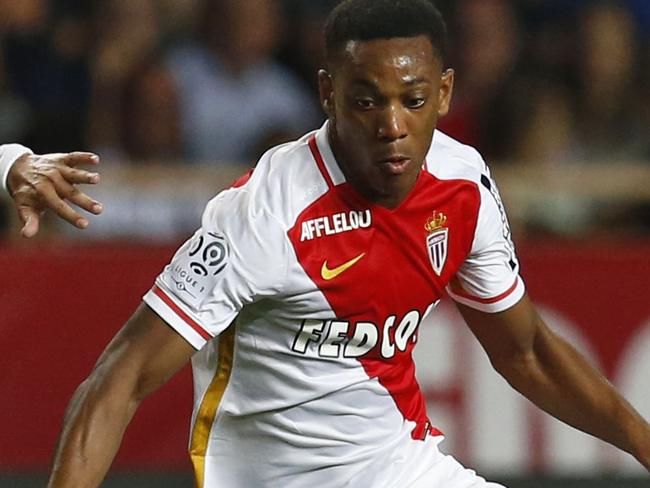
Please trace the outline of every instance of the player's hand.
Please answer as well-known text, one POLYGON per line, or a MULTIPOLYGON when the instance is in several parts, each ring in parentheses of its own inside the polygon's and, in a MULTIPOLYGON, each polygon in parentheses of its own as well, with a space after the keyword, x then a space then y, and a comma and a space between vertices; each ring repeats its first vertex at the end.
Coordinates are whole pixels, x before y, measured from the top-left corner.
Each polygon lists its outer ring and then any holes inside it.
POLYGON ((96 165, 100 162, 97 155, 84 152, 75 152, 66 154, 26 155, 19 158, 13 165, 8 175, 7 186, 15 204, 20 219, 23 225, 21 233, 26 239, 38 234, 41 213, 49 208, 61 218, 80 229, 86 228, 90 223, 70 206, 69 202, 93 214, 100 214, 103 209, 102 204, 94 200, 78 189, 77 184, 97 184, 101 180, 97 173, 79 169, 79 165, 96 165))

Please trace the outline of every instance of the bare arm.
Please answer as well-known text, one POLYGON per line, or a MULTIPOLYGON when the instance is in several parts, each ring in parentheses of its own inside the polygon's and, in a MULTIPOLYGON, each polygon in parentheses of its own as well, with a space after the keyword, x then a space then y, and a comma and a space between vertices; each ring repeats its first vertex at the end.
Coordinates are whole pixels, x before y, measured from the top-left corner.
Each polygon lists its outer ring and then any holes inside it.
POLYGON ((104 478, 120 445, 125 430, 142 400, 165 382, 187 363, 195 351, 188 343, 143 303, 102 354, 89 377, 81 384, 73 396, 67 409, 54 458, 53 469, 48 486, 50 488, 97 487, 104 478))
POLYGON ((75 152, 65 154, 52 154, 42 155, 26 154, 17 159, 9 171, 7 179, 7 189, 14 200, 18 215, 23 225, 22 231, 23 237, 33 237, 38 231, 41 212, 49 208, 61 218, 81 229, 88 227, 89 222, 70 206, 68 202, 94 214, 102 213, 102 205, 85 194, 76 186, 80 184, 95 184, 99 182, 99 174, 77 168, 81 165, 97 165, 100 159, 92 153, 75 152))
POLYGON ((494 314, 483 313, 459 304, 458 307, 465 320, 486 351, 494 367, 513 387, 546 412, 574 427, 597 437, 635 456, 637 460, 650 470, 650 426, 640 415, 614 388, 599 371, 589 364, 572 346, 552 332, 537 313, 527 296, 508 311, 494 314))

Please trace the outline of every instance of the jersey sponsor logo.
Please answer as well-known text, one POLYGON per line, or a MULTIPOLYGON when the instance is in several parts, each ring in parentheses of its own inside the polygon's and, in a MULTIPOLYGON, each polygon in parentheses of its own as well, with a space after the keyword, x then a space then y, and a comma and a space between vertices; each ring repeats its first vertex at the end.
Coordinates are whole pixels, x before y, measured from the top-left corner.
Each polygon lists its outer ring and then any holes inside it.
POLYGON ((360 229, 369 228, 372 223, 372 215, 370 209, 362 211, 354 211, 332 214, 334 215, 320 217, 302 222, 300 242, 302 242, 325 236, 333 235, 360 229))
POLYGON ((179 252, 174 258, 168 269, 168 275, 179 297, 190 306, 197 308, 208 295, 213 287, 215 277, 222 273, 228 264, 229 252, 228 242, 224 236, 211 232, 194 236, 179 252))
POLYGON ((358 256, 347 262, 335 268, 331 269, 328 268, 327 261, 324 262, 321 269, 321 276, 324 280, 328 281, 334 279, 353 266, 365 256, 365 253, 363 253, 358 256))
POLYGON ((398 322, 398 317, 394 314, 387 317, 384 321, 382 326, 370 321, 364 321, 352 322, 341 319, 326 320, 304 319, 292 345, 292 351, 305 355, 310 348, 315 348, 319 357, 326 358, 359 358, 367 354, 378 346, 378 352, 384 360, 392 358, 399 352, 405 352, 409 343, 417 343, 417 331, 421 322, 439 302, 439 300, 429 306, 423 315, 417 310, 408 311, 398 322))
POLYGON ((447 258, 449 230, 447 226, 447 218, 444 214, 434 211, 432 216, 427 221, 425 225, 425 229, 428 233, 426 240, 427 244, 430 261, 433 269, 437 276, 441 276, 447 258))

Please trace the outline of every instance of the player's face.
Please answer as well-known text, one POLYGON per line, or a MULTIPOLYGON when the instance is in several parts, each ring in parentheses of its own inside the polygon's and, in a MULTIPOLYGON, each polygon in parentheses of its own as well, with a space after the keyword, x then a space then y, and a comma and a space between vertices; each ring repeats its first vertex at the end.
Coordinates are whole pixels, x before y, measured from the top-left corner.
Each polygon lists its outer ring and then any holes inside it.
POLYGON ((366 196, 375 202, 390 207, 397 206, 407 195, 415 183, 429 148, 438 119, 448 112, 453 84, 453 70, 442 73, 442 66, 427 36, 410 38, 397 38, 366 41, 350 41, 337 59, 332 74, 321 70, 319 77, 321 102, 330 120, 330 138, 334 152, 347 180, 366 196))

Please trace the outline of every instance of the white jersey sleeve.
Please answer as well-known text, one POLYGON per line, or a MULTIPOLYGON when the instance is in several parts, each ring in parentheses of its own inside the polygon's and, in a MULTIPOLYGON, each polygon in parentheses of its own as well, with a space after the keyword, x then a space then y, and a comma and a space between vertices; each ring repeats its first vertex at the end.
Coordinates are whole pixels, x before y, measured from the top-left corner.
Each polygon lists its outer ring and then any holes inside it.
POLYGON ((0 146, 0 183, 5 191, 8 191, 7 184, 7 180, 9 172, 14 163, 22 156, 28 154, 33 154, 31 150, 28 148, 19 144, 5 144, 0 146))
POLYGON ((244 306, 264 298, 280 294, 287 270, 287 239, 283 228, 264 205, 258 205, 253 195, 244 187, 224 191, 212 200, 207 206, 202 219, 202 226, 176 253, 170 263, 158 277, 154 286, 143 298, 147 304, 194 347, 199 350, 211 339, 226 329, 244 306))
POLYGON ((517 303, 523 296, 525 292, 524 282, 519 275, 519 264, 516 254, 506 213, 497 187, 486 166, 481 175, 479 185, 481 201, 474 238, 471 250, 463 264, 448 286, 447 291, 455 301, 484 312, 495 313, 508 309, 517 303))

